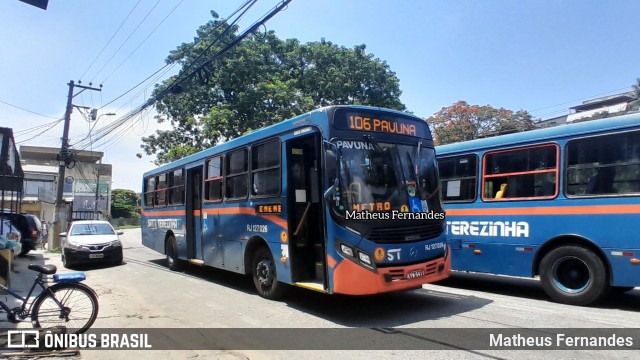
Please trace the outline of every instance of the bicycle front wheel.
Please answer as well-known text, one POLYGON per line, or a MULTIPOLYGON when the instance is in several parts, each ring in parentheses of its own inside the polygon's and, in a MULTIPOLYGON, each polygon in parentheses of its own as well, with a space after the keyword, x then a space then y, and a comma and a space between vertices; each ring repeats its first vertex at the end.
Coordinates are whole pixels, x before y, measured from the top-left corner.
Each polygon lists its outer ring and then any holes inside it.
POLYGON ((53 285, 39 295, 34 302, 31 315, 32 323, 35 328, 46 328, 63 327, 72 333, 81 334, 91 327, 97 317, 98 311, 98 300, 96 295, 90 287, 80 283, 59 283, 53 285))

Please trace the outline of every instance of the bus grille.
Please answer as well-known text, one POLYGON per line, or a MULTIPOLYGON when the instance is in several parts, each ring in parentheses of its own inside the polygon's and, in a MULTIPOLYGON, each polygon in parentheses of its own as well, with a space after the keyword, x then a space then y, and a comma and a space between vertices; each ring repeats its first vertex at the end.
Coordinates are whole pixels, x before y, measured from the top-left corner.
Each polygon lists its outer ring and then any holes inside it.
POLYGON ((436 222, 425 225, 408 226, 397 228, 386 228, 372 229, 368 234, 364 236, 367 239, 376 243, 403 243, 427 240, 439 236, 444 230, 445 222, 436 222))

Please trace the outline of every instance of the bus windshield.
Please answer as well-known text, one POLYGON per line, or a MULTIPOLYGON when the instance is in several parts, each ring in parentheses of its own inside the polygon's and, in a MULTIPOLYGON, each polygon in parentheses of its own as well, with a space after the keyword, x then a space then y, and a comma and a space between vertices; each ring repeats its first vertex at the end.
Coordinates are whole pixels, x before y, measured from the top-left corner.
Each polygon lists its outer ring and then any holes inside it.
POLYGON ((409 212, 417 212, 442 211, 434 149, 421 146, 390 143, 378 143, 369 136, 363 141, 337 140, 336 145, 340 148, 338 162, 340 190, 335 193, 331 205, 338 215, 345 216, 346 211, 388 212, 394 210, 409 212))

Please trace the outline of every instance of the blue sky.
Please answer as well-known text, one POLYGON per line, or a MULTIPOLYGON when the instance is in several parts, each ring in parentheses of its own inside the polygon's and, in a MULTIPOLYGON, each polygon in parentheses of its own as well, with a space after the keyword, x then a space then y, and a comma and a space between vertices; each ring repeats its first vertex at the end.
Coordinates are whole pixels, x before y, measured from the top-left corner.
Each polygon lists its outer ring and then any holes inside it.
MULTIPOLYGON (((303 42, 326 40, 348 47, 365 43, 368 51, 388 63, 400 80, 403 101, 409 110, 424 118, 460 99, 472 104, 528 110, 537 118, 543 119, 563 114, 584 99, 628 90, 640 74, 637 17, 640 12, 640 2, 631 0, 602 1, 566 0, 475 1, 381 0, 295 0, 266 25, 281 38, 296 38, 303 42)), ((139 0, 50 0, 48 9, 44 11, 16 0, 1 0, 0 5, 0 112, 0 126, 13 128, 19 135, 17 141, 25 141, 37 133, 20 132, 55 120, 9 107, 5 102, 56 118, 63 116, 69 80, 104 85, 102 93, 86 92, 74 99, 76 105, 100 107, 118 96, 163 66, 168 52, 183 42, 191 41, 197 28, 210 19, 210 10, 214 10, 224 18, 241 4, 242 0, 141 0, 121 29, 91 68, 80 78, 139 0), (149 37, 128 60, 124 61, 150 33, 149 37), (134 33, 135 28, 152 8, 151 13, 134 33), (175 10, 153 33, 151 32, 177 6, 175 10), (132 32, 131 38, 115 53, 132 32)), ((157 128, 151 112, 138 121, 123 128, 123 136, 92 149, 106 152, 105 161, 114 164, 112 188, 140 189, 141 173, 153 167, 148 157, 137 158, 141 136, 149 135, 157 128)), ((105 109, 121 115, 144 102, 152 86, 134 91, 105 109)), ((58 146, 62 130, 60 125, 21 145, 58 146)), ((279 1, 260 0, 239 24, 246 28, 279 1)), ((71 143, 85 137, 90 126, 76 109, 72 116, 71 143)), ((114 120, 116 117, 101 117, 96 130, 114 120)))

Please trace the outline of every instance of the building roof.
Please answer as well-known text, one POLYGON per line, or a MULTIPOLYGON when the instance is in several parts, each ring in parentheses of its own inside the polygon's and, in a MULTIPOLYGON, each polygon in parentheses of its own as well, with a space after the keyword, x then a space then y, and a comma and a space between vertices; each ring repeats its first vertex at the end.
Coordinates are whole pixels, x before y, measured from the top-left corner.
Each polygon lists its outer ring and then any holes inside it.
POLYGON ((613 105, 621 103, 626 103, 636 99, 635 92, 626 92, 624 93, 616 94, 584 101, 579 105, 569 108, 577 112, 595 109, 599 108, 613 105))
MULTIPOLYGON (((57 157, 60 152, 60 148, 29 146, 20 146, 20 154, 24 160, 52 160, 57 161, 57 157)), ((80 150, 74 150, 70 150, 74 153, 77 161, 89 163, 94 163, 100 161, 104 154, 103 152, 80 150)))

